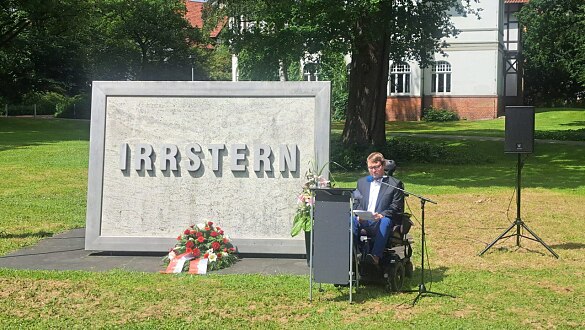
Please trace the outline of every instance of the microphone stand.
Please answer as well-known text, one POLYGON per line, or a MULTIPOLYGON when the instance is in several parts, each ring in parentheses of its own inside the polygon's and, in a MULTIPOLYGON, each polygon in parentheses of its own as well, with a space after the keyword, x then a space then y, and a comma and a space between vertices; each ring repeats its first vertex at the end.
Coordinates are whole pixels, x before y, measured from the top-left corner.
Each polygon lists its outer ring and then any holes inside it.
POLYGON ((403 292, 418 292, 418 294, 412 303, 413 307, 423 294, 432 294, 440 296, 445 296, 454 298, 454 296, 447 294, 430 291, 426 289, 424 278, 424 267, 425 247, 426 243, 425 232, 425 203, 429 202, 433 204, 437 204, 437 202, 422 196, 415 194, 409 192, 403 189, 385 182, 382 179, 381 183, 404 192, 405 197, 409 196, 413 196, 419 199, 421 204, 421 270, 421 275, 419 284, 417 290, 406 290, 403 292))

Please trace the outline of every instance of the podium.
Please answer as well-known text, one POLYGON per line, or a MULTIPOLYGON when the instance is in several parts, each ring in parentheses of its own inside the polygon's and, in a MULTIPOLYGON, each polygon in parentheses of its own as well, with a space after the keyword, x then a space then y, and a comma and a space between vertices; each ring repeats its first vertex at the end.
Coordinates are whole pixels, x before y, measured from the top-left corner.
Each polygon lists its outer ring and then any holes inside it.
POLYGON ((341 285, 349 285, 349 299, 352 303, 353 284, 356 280, 357 271, 353 270, 353 223, 352 219, 353 203, 353 189, 345 188, 315 188, 311 190, 315 200, 312 210, 312 225, 310 251, 310 301, 312 297, 313 282, 341 285))

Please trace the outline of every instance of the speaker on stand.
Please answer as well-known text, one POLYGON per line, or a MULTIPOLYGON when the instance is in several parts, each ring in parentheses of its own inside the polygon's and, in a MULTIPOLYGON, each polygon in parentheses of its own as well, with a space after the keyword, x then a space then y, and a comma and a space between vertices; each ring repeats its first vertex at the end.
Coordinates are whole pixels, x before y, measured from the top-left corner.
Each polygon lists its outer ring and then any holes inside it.
POLYGON ((517 215, 515 221, 499 236, 482 251, 478 254, 481 256, 500 240, 515 236, 516 238, 516 245, 520 247, 520 237, 539 242, 541 244, 558 259, 560 257, 541 239, 525 224, 521 217, 521 170, 523 166, 522 154, 529 154, 533 152, 534 148, 534 141, 535 119, 534 107, 528 106, 506 106, 505 111, 505 144, 504 152, 507 153, 517 154, 516 196, 516 201, 517 215), (521 227, 530 233, 532 237, 526 236, 521 233, 521 227), (515 233, 507 235, 515 228, 515 233))
POLYGON ((535 114, 534 111, 534 107, 526 106, 506 106, 505 111, 505 153, 529 154, 533 152, 534 148, 535 114))

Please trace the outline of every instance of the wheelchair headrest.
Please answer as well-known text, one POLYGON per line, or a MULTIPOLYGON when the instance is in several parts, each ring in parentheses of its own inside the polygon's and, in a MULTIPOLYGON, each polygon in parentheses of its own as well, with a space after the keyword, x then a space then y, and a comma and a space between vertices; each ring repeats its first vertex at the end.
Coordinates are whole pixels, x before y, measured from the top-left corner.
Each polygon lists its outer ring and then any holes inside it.
POLYGON ((389 176, 392 176, 396 168, 396 164, 395 161, 391 160, 385 160, 384 163, 384 169, 389 176))

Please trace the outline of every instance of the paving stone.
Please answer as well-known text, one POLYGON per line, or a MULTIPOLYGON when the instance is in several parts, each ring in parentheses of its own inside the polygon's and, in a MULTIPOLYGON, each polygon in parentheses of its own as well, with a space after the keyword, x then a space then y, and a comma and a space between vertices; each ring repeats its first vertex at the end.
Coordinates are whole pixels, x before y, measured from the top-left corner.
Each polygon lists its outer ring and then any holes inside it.
MULTIPOLYGON (((65 232, 42 240, 37 244, 0 257, 0 268, 39 270, 78 270, 102 272, 117 269, 141 272, 158 272, 164 269, 164 265, 162 261, 163 253, 101 252, 84 250, 85 229, 81 228, 65 232)), ((272 257, 261 257, 257 255, 243 255, 237 263, 228 268, 212 272, 214 274, 260 274, 273 275, 282 274, 309 275, 309 270, 305 259, 284 256, 272 257)))

